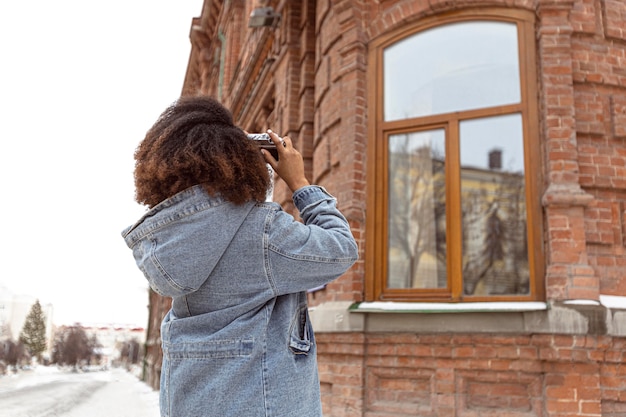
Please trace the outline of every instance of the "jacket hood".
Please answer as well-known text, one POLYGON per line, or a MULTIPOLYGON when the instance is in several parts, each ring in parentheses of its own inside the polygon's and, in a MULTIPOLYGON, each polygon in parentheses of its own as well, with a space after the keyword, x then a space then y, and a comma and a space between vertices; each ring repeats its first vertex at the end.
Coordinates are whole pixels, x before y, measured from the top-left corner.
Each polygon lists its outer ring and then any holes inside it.
POLYGON ((152 289, 162 296, 176 297, 195 291, 201 286, 211 273, 236 233, 255 204, 251 202, 243 205, 235 205, 219 197, 209 196, 201 186, 194 186, 162 202, 147 212, 133 225, 124 230, 122 234, 128 247, 132 249, 135 260, 138 266, 148 280, 152 289))

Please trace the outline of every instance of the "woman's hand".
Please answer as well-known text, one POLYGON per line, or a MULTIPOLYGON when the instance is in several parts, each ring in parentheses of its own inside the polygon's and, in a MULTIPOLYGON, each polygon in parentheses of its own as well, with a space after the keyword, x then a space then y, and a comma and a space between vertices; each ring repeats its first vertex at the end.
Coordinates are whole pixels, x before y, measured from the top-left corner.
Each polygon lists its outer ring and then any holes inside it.
POLYGON ((286 136, 281 139, 277 134, 270 130, 268 130, 271 140, 276 146, 279 157, 277 161, 266 149, 261 151, 267 163, 269 163, 279 177, 283 179, 293 193, 298 189, 305 186, 310 185, 304 174, 304 165, 302 156, 299 151, 294 148, 291 139, 286 136))

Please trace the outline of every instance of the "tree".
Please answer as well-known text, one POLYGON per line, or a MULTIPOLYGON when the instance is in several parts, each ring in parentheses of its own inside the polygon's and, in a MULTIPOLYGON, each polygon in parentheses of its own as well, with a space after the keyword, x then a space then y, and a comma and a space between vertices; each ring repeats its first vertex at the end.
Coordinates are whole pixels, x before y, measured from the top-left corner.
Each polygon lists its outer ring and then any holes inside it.
POLYGON ((88 362, 92 365, 92 359, 97 363, 101 362, 102 356, 102 345, 97 338, 98 337, 94 334, 89 338, 88 345, 89 350, 91 353, 88 362))
POLYGON ((11 366, 15 369, 17 369, 17 366, 28 358, 23 342, 19 341, 15 342, 9 339, 7 339, 0 343, 0 362, 4 362, 6 365, 11 366))
POLYGON ((388 216, 389 262, 390 272, 387 285, 391 288, 442 288, 447 285, 446 268, 445 203, 445 163, 439 145, 423 134, 417 136, 406 134, 394 136, 390 141, 389 160, 389 197, 388 216))
POLYGON ((31 309, 27 317, 20 335, 19 340, 23 343, 33 357, 34 355, 39 361, 41 358, 41 354, 46 350, 46 332, 45 317, 38 299, 31 309))
POLYGON ((95 350, 99 345, 94 337, 90 340, 83 328, 76 326, 71 326, 60 329, 55 337, 52 354, 52 362, 57 364, 77 367, 83 361, 88 362, 94 353, 95 350))
POLYGON ((140 353, 141 345, 137 340, 138 339, 134 338, 126 342, 122 346, 120 352, 120 359, 124 362, 128 364, 136 364, 140 361, 141 351, 140 353))

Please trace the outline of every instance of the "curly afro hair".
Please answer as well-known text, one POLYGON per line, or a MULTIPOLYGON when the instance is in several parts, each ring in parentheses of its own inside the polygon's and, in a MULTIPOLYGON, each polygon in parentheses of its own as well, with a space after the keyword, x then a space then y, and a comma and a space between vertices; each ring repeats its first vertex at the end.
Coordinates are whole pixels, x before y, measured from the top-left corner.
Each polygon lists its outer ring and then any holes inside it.
POLYGON ((194 185, 201 185, 211 195, 218 195, 235 204, 242 204, 249 201, 263 201, 271 181, 263 157, 256 144, 247 138, 243 130, 234 125, 230 111, 212 97, 197 96, 180 98, 163 112, 135 151, 135 169, 134 174, 137 202, 153 207, 164 200, 194 185))

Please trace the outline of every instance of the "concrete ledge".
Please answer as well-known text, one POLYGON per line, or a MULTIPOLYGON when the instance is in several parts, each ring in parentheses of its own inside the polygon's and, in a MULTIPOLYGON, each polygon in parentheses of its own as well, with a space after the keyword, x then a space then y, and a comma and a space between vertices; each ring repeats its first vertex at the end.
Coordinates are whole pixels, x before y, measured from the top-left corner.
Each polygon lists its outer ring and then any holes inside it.
POLYGON ((365 317, 362 315, 351 314, 350 307, 353 303, 349 302, 327 302, 317 306, 309 308, 309 313, 313 326, 315 332, 364 332, 365 317))
POLYGON ((621 336, 626 337, 626 311, 611 311, 611 317, 608 328, 608 334, 616 336, 621 336))
POLYGON ((556 303, 535 302, 473 303, 407 303, 385 302, 356 303, 344 302, 328 302, 309 309, 315 332, 383 332, 444 333, 448 332, 511 333, 582 334, 626 336, 626 297, 617 297, 603 298, 600 302, 591 300, 572 300, 556 303))

